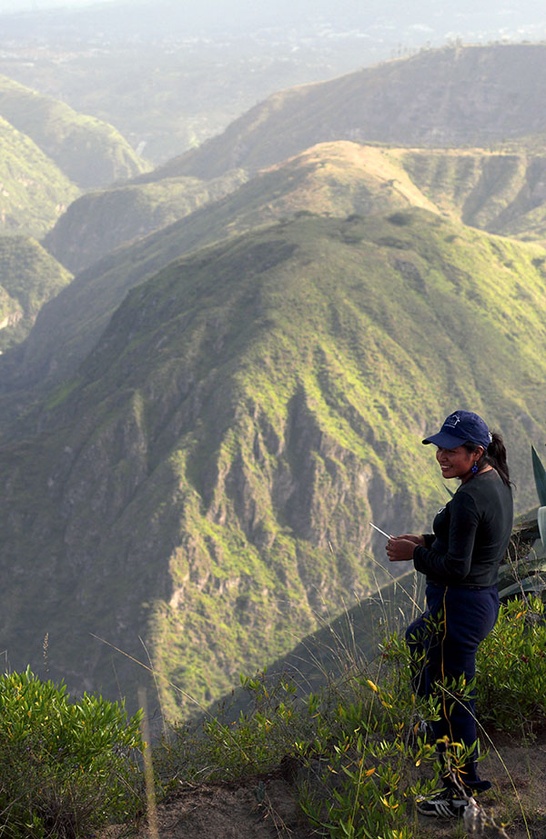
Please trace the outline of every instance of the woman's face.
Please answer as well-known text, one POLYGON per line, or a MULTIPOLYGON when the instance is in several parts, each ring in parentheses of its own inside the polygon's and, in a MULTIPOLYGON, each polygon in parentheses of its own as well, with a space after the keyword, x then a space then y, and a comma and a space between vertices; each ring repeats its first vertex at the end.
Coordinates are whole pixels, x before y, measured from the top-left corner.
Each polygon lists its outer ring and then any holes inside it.
POLYGON ((447 479, 454 478, 459 478, 463 483, 470 478, 472 474, 471 470, 473 465, 478 461, 483 453, 482 446, 473 452, 469 452, 466 447, 462 445, 452 449, 437 447, 436 457, 441 469, 443 477, 447 479))

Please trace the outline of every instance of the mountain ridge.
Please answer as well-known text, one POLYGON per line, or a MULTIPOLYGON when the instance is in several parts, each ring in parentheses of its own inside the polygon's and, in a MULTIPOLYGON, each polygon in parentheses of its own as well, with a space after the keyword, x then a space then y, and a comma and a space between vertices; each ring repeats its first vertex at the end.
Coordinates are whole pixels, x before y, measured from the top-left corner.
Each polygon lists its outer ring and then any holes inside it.
MULTIPOLYGON (((168 715, 193 713, 189 694, 200 706, 227 692, 242 670, 272 662, 350 596, 354 602, 376 587, 385 574, 372 555, 371 519, 389 530, 417 522, 445 496, 427 449, 418 445, 430 422, 439 422, 448 406, 468 406, 486 414, 493 428, 501 421, 515 464, 524 462, 544 412, 543 374, 546 315, 539 248, 493 237, 415 209, 347 220, 302 216, 229 239, 178 259, 129 293, 75 377, 51 392, 22 441, 12 440, 0 454, 6 504, 0 515, 4 537, 0 561, 9 603, 0 601, 1 626, 13 667, 23 658, 41 671, 42 631, 49 631, 49 673, 68 678, 70 690, 92 689, 111 694, 121 683, 130 698, 145 676, 133 661, 150 655, 168 715), (10 561, 15 550, 20 559, 15 569, 10 561)), ((524 505, 532 487, 518 474, 518 504, 524 505)))
POLYGON ((119 247, 145 237, 154 231, 167 227, 176 221, 189 215, 201 207, 217 201, 234 190, 247 179, 243 171, 234 171, 211 181, 204 181, 192 178, 156 179, 147 178, 136 183, 132 180, 121 185, 84 195, 73 203, 44 238, 44 246, 71 271, 80 272, 119 247))
MULTIPOLYGON (((546 236, 546 211, 540 178, 530 179, 544 168, 544 157, 484 152, 480 150, 418 150, 363 146, 347 141, 317 145, 288 160, 261 171, 222 198, 143 238, 140 242, 125 244, 84 270, 60 296, 42 311, 32 334, 14 356, 13 365, 7 357, 0 366, 0 381, 5 391, 37 382, 52 383, 74 372, 129 289, 172 260, 192 250, 273 222, 308 212, 343 217, 421 207, 442 216, 506 233, 513 231, 540 241, 546 236)), ((108 225, 116 237, 116 219, 100 211, 95 220, 75 211, 81 202, 82 209, 93 207, 94 196, 76 203, 46 239, 57 258, 68 265, 91 258, 96 249, 96 231, 108 225), (73 234, 65 241, 66 230, 73 234)), ((140 217, 133 205, 125 205, 123 229, 135 232, 140 217)), ((102 211, 106 205, 100 193, 96 199, 102 211)), ((127 188, 120 187, 122 201, 127 188)))
POLYGON ((291 156, 317 143, 343 139, 396 146, 438 147, 475 146, 488 148, 507 140, 543 132, 546 125, 546 113, 540 106, 539 92, 546 76, 546 46, 541 44, 508 44, 488 47, 474 46, 447 47, 423 52, 410 58, 393 60, 331 80, 301 86, 276 93, 237 119, 221 134, 170 162, 167 169, 172 174, 212 177, 232 168, 243 168, 252 172, 291 156))
MULTIPOLYGON (((423 207, 491 232, 528 240, 546 240, 546 179, 544 154, 527 150, 491 151, 480 149, 408 149, 359 143, 341 140, 317 145, 250 175, 238 169, 212 181, 164 178, 162 167, 128 184, 85 196, 72 204, 45 238, 44 245, 71 271, 82 271, 111 251, 181 218, 188 218, 202 206, 209 207, 213 228, 216 203, 220 214, 229 203, 221 200, 231 194, 233 220, 228 226, 238 232, 285 215, 306 211, 342 216, 354 212, 367 213, 411 206, 423 207), (156 198, 151 201, 147 212, 147 190, 161 192, 166 207, 158 212, 156 198)), ((205 244, 213 238, 204 231, 194 242, 205 244)))
POLYGON ((27 135, 79 189, 88 189, 106 185, 143 172, 147 167, 128 143, 114 127, 96 118, 80 114, 65 104, 48 96, 42 95, 4 76, 0 76, 0 115, 22 134, 27 135))
POLYGON ((39 239, 57 220, 79 194, 79 190, 31 139, 17 130, 8 122, 0 117, 0 135, 2 142, 2 157, 0 161, 0 175, 2 182, 0 228, 4 234, 18 233, 39 239))

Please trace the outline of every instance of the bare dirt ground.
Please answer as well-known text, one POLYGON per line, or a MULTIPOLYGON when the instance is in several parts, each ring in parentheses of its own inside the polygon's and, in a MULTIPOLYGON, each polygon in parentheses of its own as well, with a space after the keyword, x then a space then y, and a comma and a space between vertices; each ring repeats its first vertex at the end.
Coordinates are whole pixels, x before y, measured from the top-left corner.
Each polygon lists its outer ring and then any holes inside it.
MULTIPOLYGON (((178 793, 157 807, 157 821, 108 830, 100 839, 232 839, 305 839, 329 835, 315 830, 307 823, 297 807, 295 789, 280 772, 234 784, 181 785, 178 793)), ((525 748, 502 737, 483 760, 481 774, 493 781, 493 789, 478 799, 488 824, 479 835, 487 837, 507 837, 511 839, 546 839, 546 736, 525 748)), ((461 839, 468 835, 459 822, 411 816, 415 839, 461 839)))

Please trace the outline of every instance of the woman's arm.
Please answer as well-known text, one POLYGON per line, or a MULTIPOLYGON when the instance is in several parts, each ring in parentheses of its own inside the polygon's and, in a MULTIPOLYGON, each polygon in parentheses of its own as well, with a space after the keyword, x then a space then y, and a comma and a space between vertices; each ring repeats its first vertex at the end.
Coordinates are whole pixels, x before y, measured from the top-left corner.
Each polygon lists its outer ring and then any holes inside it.
POLYGON ((457 493, 449 503, 449 527, 447 549, 445 553, 426 546, 416 546, 413 555, 414 565, 416 570, 442 581, 455 583, 463 581, 468 575, 471 568, 476 532, 480 517, 474 500, 468 493, 457 493))

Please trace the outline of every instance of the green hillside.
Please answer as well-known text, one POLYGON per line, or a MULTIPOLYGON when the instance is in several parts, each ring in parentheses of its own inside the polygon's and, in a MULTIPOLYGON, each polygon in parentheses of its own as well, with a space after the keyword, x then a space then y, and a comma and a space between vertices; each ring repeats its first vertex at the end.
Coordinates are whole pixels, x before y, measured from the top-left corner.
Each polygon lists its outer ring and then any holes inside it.
POLYGON ((546 157, 544 153, 508 152, 493 153, 481 150, 457 150, 404 151, 399 153, 402 166, 414 183, 442 212, 457 217, 466 224, 496 233, 525 240, 546 241, 546 157))
MULTIPOLYGON (((98 339, 110 316, 130 289, 180 255, 219 240, 306 212, 342 217, 358 214, 366 215, 418 207, 478 226, 511 228, 529 221, 528 209, 533 197, 524 202, 522 195, 540 161, 512 155, 492 155, 485 151, 423 150, 386 149, 343 141, 319 145, 277 165, 262 171, 227 196, 210 203, 168 227, 113 253, 81 274, 39 319, 15 368, 0 368, 0 382, 9 379, 26 386, 70 375, 98 339), (491 169, 497 173, 494 183, 491 177, 491 169)), ((129 186, 85 197, 74 203, 45 241, 57 258, 69 267, 98 255, 117 239, 136 235, 140 225, 152 224, 155 210, 154 195, 169 195, 179 207, 185 201, 182 182, 162 182, 129 186)), ((538 179, 533 187, 535 196, 541 187, 538 179)), ((211 188, 222 186, 210 181, 211 188)))
POLYGON ((148 168, 128 143, 114 127, 95 118, 79 114, 65 104, 36 92, 4 76, 0 76, 0 116, 21 133, 29 137, 58 167, 66 177, 83 189, 89 189, 107 185, 115 181, 130 178, 144 171, 148 168))
POLYGON ((191 178, 161 178, 162 168, 129 184, 84 196, 70 206, 44 241, 50 252, 72 271, 81 271, 112 250, 184 217, 189 221, 165 233, 165 239, 179 237, 181 252, 305 210, 339 217, 353 213, 369 214, 413 206, 433 210, 490 232, 536 241, 546 240, 546 157, 537 154, 456 149, 409 150, 365 145, 344 141, 319 144, 289 159, 254 174, 249 183, 241 170, 207 182, 191 178), (203 205, 208 209, 188 219, 203 205), (222 202, 223 196, 232 193, 231 199, 222 202))
MULTIPOLYGON (((167 226, 169 222, 186 217, 186 223, 175 226, 144 244, 144 250, 163 248, 168 239, 180 243, 174 253, 169 248, 169 259, 188 250, 303 211, 342 216, 355 212, 366 213, 416 206, 436 209, 411 182, 394 152, 347 142, 320 145, 255 175, 248 184, 244 172, 236 171, 212 181, 183 178, 161 178, 161 169, 140 178, 135 183, 84 196, 71 206, 45 240, 46 247, 71 270, 80 270, 115 248, 155 229, 167 226), (230 193, 230 199, 220 200, 230 193)), ((121 259, 115 258, 119 269, 121 259)), ((139 262, 145 257, 141 251, 139 262)))
MULTIPOLYGON (((296 688, 299 696, 307 696, 312 693, 320 694, 329 684, 342 683, 349 669, 354 666, 361 672, 369 672, 380 655, 380 649, 386 638, 396 631, 402 636, 407 625, 416 618, 424 606, 425 577, 410 569, 391 579, 354 605, 345 607, 321 618, 317 630, 297 642, 286 654, 263 669, 265 683, 272 688, 282 679, 289 678, 296 688)), ((206 714, 218 715, 222 719, 237 719, 242 711, 247 713, 253 704, 252 694, 241 686, 221 697, 206 710, 206 714)), ((255 675, 245 672, 246 677, 255 675)))
POLYGON ((50 256, 36 241, 18 236, 0 237, 0 349, 3 353, 7 348, 20 343, 28 334, 33 325, 40 308, 70 282, 72 275, 50 256))
POLYGON ((475 147, 489 148, 546 131, 546 111, 542 94, 546 80, 546 44, 499 44, 489 46, 455 47, 424 51, 410 58, 387 62, 324 82, 299 86, 275 93, 229 125, 224 132, 169 163, 166 171, 170 176, 190 175, 210 178, 236 167, 254 171, 286 159, 317 143, 344 140, 397 146, 438 148, 475 147))
POLYGON ((387 578, 372 554, 371 519, 390 531, 424 526, 446 496, 430 453, 419 441, 454 406, 476 409, 504 433, 510 450, 520 510, 535 500, 527 464, 530 445, 543 438, 546 299, 543 249, 476 232, 421 209, 346 220, 301 216, 192 253, 130 292, 75 378, 61 387, 36 417, 39 435, 26 428, 24 441, 5 445, 1 454, 5 504, 0 511, 0 563, 5 593, 0 601, 0 625, 11 666, 29 662, 40 673, 44 635, 48 634, 48 672, 66 678, 72 690, 85 688, 131 696, 147 674, 118 651, 155 664, 163 704, 170 714, 194 712, 188 693, 202 705, 221 695, 245 672, 277 659, 327 617, 336 616, 387 578))
POLYGON ((60 216, 79 195, 79 190, 30 138, 18 131, 0 116, 0 141, 2 148, 0 159, 0 232, 5 233, 16 233, 40 238, 53 226, 60 216))
MULTIPOLYGON (((211 243, 298 214, 312 211, 334 216, 402 209, 412 206, 435 209, 433 204, 410 181, 394 152, 344 142, 321 145, 257 175, 225 198, 214 201, 174 224, 111 254, 79 275, 51 307, 44 311, 15 366, 0 368, 0 382, 9 379, 19 385, 40 384, 53 377, 57 381, 74 372, 78 364, 93 347, 112 314, 130 289, 182 254, 211 243)), ((148 188, 154 195, 172 191, 173 201, 181 202, 183 198, 177 190, 183 188, 179 179, 176 189, 171 181, 124 187, 82 198, 71 207, 45 242, 62 263, 71 266, 101 252, 110 237, 120 238, 126 230, 134 236, 143 218, 148 219, 155 205, 148 199, 148 188)), ((203 185, 201 195, 210 197, 213 189, 227 188, 225 183, 209 182, 209 186, 203 185)))
POLYGON ((178 178, 159 180, 147 179, 143 182, 124 184, 101 191, 86 194, 72 204, 44 240, 44 246, 71 271, 79 272, 123 244, 131 243, 190 214, 199 208, 218 200, 235 189, 247 179, 243 171, 236 171, 211 181, 204 181, 193 178, 178 178))

